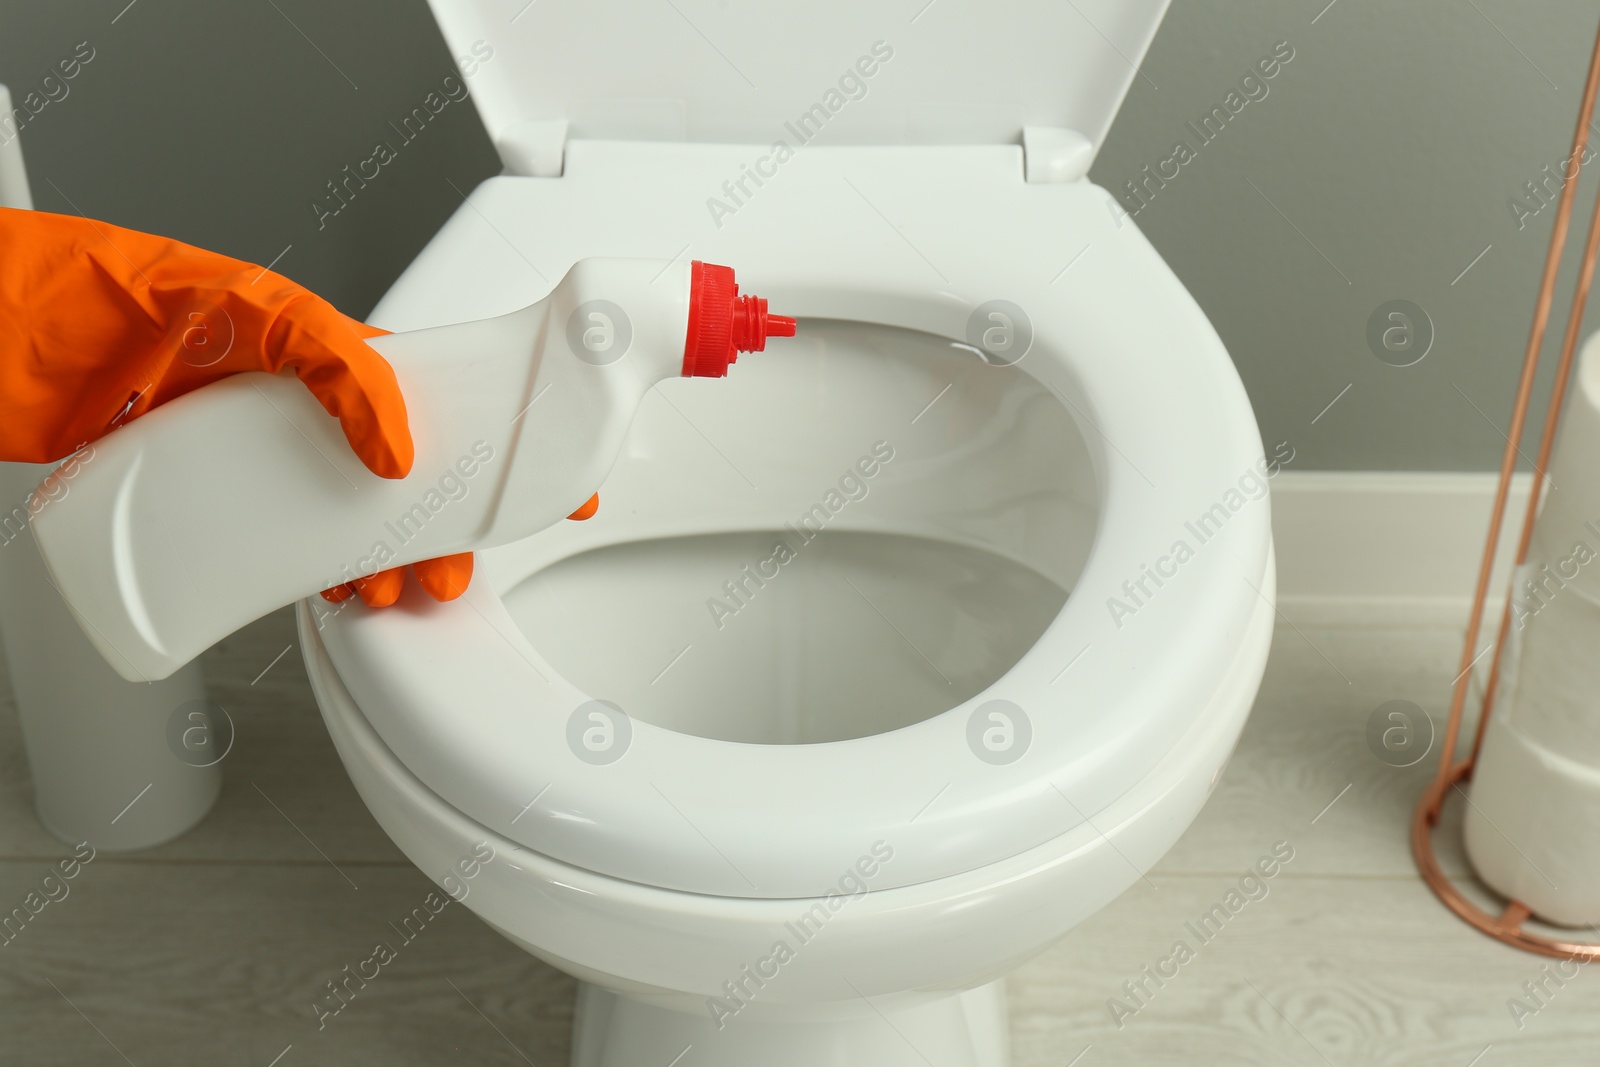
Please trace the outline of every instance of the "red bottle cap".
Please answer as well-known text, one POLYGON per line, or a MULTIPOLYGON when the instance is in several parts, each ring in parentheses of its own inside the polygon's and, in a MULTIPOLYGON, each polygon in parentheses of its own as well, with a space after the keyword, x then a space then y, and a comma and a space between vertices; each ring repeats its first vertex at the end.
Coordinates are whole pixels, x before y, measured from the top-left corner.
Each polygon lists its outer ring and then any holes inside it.
POLYGON ((768 314, 766 299, 753 296, 740 296, 732 268, 693 260, 691 267, 691 291, 682 374, 686 376, 723 377, 741 352, 763 352, 768 337, 796 335, 795 318, 768 314))

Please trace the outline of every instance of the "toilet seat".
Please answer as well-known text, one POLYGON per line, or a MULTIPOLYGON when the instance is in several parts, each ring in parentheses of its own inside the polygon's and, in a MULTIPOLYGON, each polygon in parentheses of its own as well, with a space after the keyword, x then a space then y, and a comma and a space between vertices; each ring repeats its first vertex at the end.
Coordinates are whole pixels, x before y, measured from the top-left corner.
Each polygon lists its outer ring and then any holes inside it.
MULTIPOLYGON (((1246 397, 1221 342, 1180 283, 1104 191, 1086 182, 1026 183, 1017 145, 806 148, 719 229, 707 220, 703 200, 749 159, 750 145, 571 141, 560 180, 505 176, 480 185, 390 292, 372 321, 396 330, 498 314, 540 298, 576 258, 589 255, 690 256, 737 265, 742 284, 803 319, 856 320, 961 340, 974 307, 1000 296, 1028 310, 1036 341, 1020 364, 985 370, 1027 376, 1066 401, 1094 463, 1099 529, 1067 605, 1034 646, 991 688, 943 714, 886 734, 812 745, 744 745, 675 733, 636 720, 626 756, 607 767, 580 762, 565 743, 568 715, 589 697, 565 682, 520 632, 499 597, 506 575, 602 544, 750 521, 735 502, 695 499, 667 521, 645 507, 606 526, 571 525, 485 556, 485 576, 457 603, 432 604, 411 589, 396 611, 350 608, 321 621, 321 637, 339 676, 381 739, 423 783, 467 816, 531 850, 591 871, 652 886, 732 897, 821 896, 878 840, 892 841, 897 858, 871 881, 875 890, 944 878, 1016 855, 1078 827, 1146 777, 1198 718, 1236 710, 1211 706, 1214 694, 1255 691, 1267 645, 1251 622, 1270 601, 1270 521, 1265 499, 1230 506, 1263 454, 1246 397), (1017 762, 997 766, 975 758, 966 738, 972 710, 997 698, 1029 709, 1033 740, 1017 762), (1219 502, 1230 516, 1134 614, 1115 617, 1107 605, 1164 553, 1219 502)), ((606 506, 649 491, 648 483, 605 486, 606 506)))
MULTIPOLYGON (((827 937, 810 938, 775 994, 801 1004, 893 995, 908 989, 936 990, 1013 969, 1115 899, 1170 848, 1204 800, 1243 723, 1256 682, 1247 668, 1234 679, 1241 689, 1224 700, 1233 711, 1198 722, 1149 777, 1085 825, 1004 861, 946 879, 857 895, 828 919, 827 937)), ((460 893, 456 864, 469 848, 482 856, 485 842, 502 861, 483 866, 466 904, 497 931, 572 975, 641 992, 695 1015, 704 1012, 704 997, 725 995, 724 982, 752 961, 752 947, 764 946, 809 909, 810 901, 711 898, 623 881, 523 850, 442 801, 393 756, 342 687, 303 603, 299 611, 308 671, 334 743, 372 815, 419 868, 460 893)), ((1255 620, 1263 646, 1274 624, 1274 610, 1263 600, 1255 620)))

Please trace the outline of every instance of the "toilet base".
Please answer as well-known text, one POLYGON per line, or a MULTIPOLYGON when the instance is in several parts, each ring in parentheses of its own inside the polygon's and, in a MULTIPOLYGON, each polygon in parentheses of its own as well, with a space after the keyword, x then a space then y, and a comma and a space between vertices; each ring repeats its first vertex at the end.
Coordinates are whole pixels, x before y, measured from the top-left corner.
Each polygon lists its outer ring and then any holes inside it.
POLYGON ((733 1018, 720 1029, 708 1014, 694 1014, 654 1005, 581 982, 574 1017, 572 1067, 801 1067, 1007 1067, 1010 1061, 1004 981, 998 980, 976 989, 903 1008, 866 1010, 837 1018, 733 1018))

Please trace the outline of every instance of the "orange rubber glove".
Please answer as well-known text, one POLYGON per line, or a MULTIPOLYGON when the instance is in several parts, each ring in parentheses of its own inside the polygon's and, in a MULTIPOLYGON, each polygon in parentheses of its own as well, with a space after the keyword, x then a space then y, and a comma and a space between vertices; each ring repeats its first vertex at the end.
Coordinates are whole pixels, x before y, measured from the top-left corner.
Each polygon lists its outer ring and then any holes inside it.
MULTIPOLYGON (((368 468, 384 478, 405 477, 415 457, 404 404, 394 372, 364 340, 387 332, 349 319, 315 294, 269 270, 172 240, 73 216, 0 208, 0 460, 39 463, 57 461, 155 406, 235 372, 293 370, 340 425, 353 450, 368 468)), ((452 599, 464 592, 473 571, 470 552, 414 564, 419 583, 436 599, 452 599)), ((337 602, 356 592, 373 607, 394 603, 404 582, 400 568, 331 589, 322 595, 337 602)))

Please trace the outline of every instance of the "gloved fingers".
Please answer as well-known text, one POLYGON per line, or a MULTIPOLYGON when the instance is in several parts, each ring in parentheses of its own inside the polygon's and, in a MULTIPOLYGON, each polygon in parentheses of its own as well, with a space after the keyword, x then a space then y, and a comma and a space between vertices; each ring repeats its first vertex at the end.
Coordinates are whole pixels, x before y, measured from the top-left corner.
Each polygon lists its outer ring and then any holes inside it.
POLYGON ((384 332, 355 323, 321 299, 307 294, 286 303, 270 332, 266 347, 271 368, 290 367, 329 413, 337 417, 352 448, 370 470, 385 478, 402 478, 409 472, 414 459, 414 446, 409 430, 405 403, 392 368, 364 339, 384 332))
MULTIPOLYGON (((474 555, 469 552, 450 555, 417 562, 412 567, 420 585, 434 600, 443 602, 455 599, 464 593, 470 583, 474 567, 474 555)), ((322 598, 333 603, 342 603, 358 593, 365 604, 377 608, 390 606, 398 599, 404 584, 404 568, 393 568, 350 583, 344 583, 321 592, 322 598)))
POLYGON ((443 602, 455 599, 465 592, 473 575, 474 557, 470 551, 421 561, 413 564, 413 570, 423 588, 434 600, 443 602))
POLYGON ((403 589, 404 579, 404 568, 392 568, 380 571, 368 577, 357 579, 352 583, 365 604, 373 608, 387 607, 395 603, 403 589))

